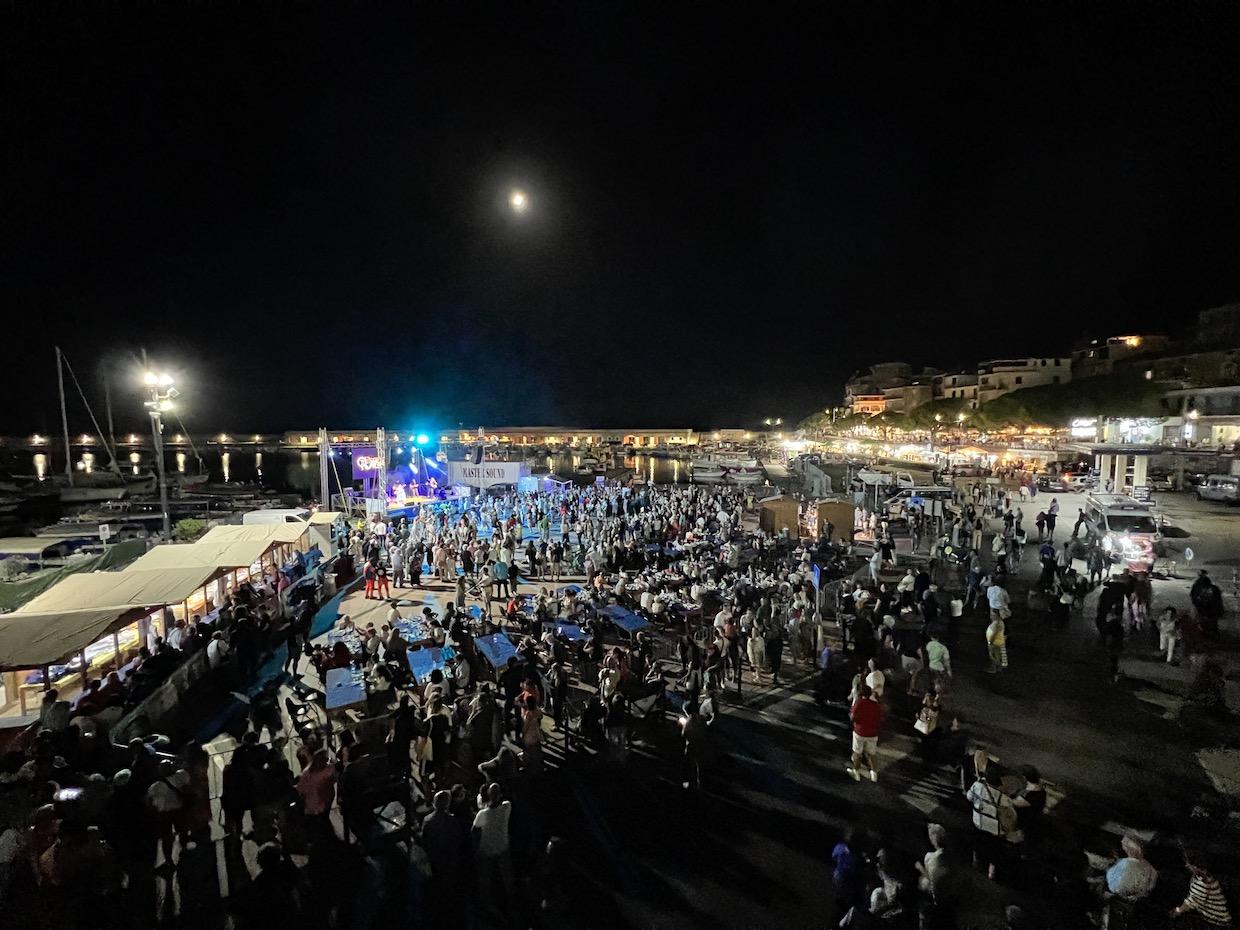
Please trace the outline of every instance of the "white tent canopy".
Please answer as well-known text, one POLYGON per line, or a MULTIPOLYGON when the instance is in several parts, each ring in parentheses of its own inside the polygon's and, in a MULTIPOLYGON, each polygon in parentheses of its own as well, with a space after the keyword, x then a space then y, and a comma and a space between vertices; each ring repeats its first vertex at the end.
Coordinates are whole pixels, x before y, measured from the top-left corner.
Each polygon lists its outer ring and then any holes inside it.
POLYGON ((167 570, 192 566, 216 569, 231 569, 248 567, 259 560, 273 546, 263 541, 239 542, 197 543, 190 545, 164 545, 155 547, 134 562, 128 570, 167 570))
POLYGON ((191 567, 177 569, 82 573, 69 576, 20 608, 18 613, 48 613, 118 607, 156 607, 183 601, 216 577, 219 571, 209 567, 191 567))
POLYGON ((139 613, 141 609, 127 608, 111 608, 107 609, 46 612, 17 612, 0 616, 0 668, 8 669, 37 667, 54 663, 82 649, 102 637, 131 623, 133 614, 139 613))
POLYGON ((195 545, 240 542, 262 542, 268 544, 292 544, 297 542, 305 535, 307 523, 271 523, 270 524, 222 525, 211 528, 195 545))

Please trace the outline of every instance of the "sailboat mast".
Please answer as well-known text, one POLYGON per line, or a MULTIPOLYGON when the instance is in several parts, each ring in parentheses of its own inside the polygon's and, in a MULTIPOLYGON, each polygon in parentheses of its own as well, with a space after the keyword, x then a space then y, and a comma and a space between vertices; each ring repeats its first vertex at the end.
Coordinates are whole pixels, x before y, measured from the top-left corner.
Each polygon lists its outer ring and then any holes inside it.
POLYGON ((67 421, 67 415, 64 388, 62 357, 61 351, 57 345, 56 352, 59 398, 66 457, 65 469, 68 485, 73 486, 72 456, 67 421))
POLYGON ((110 392, 110 381, 105 370, 103 376, 103 381, 108 438, 112 469, 116 474, 120 475, 120 468, 114 451, 116 447, 110 392))

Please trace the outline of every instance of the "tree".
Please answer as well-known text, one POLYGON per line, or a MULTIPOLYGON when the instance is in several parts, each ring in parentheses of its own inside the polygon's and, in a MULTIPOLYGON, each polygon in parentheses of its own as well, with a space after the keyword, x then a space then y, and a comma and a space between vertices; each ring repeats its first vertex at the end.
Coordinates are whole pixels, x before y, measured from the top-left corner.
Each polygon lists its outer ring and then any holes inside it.
POLYGON ((991 428, 1037 425, 1052 427, 1067 427, 1073 418, 1090 416, 1109 417, 1154 417, 1166 415, 1159 402, 1167 386, 1136 376, 1109 376, 1027 388, 1008 393, 983 406, 978 412, 980 425, 991 428))

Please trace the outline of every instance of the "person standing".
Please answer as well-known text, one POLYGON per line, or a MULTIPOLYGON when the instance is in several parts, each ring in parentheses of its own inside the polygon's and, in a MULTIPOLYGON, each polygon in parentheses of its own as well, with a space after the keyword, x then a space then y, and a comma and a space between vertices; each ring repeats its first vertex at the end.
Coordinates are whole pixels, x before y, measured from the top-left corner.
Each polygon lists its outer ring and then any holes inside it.
POLYGON ((1202 570, 1190 591, 1190 598, 1196 610, 1203 635, 1211 639, 1217 639, 1219 634, 1219 621, 1223 612, 1223 607, 1221 591, 1213 582, 1206 571, 1202 570))
POLYGON ((398 544, 391 547, 390 554, 390 558, 392 570, 392 583, 394 588, 400 588, 404 586, 405 582, 405 571, 406 553, 403 545, 398 544))
POLYGON ((563 656, 559 656, 554 662, 548 672, 549 686, 549 696, 551 704, 554 729, 563 730, 566 719, 570 677, 568 668, 565 663, 563 656))
POLYGON ((1159 634, 1159 654, 1165 654, 1165 661, 1169 664, 1173 662, 1176 642, 1180 639, 1180 625, 1177 613, 1174 607, 1167 606, 1162 613, 1157 622, 1157 627, 1159 634))
POLYGON ((435 917, 434 926, 443 926, 451 923, 453 898, 462 891, 465 860, 465 831, 461 822, 450 810, 452 796, 449 790, 440 790, 432 797, 433 810, 422 820, 421 835, 422 845, 425 846, 431 869, 430 889, 431 909, 435 917))
POLYGON ((992 609, 992 619, 985 632, 988 656, 990 664, 987 670, 990 674, 995 674, 1008 666, 1008 657, 1006 643, 1006 624, 1001 613, 992 609))
POLYGON ((503 793, 499 783, 491 783, 485 790, 486 803, 475 817, 472 830, 472 837, 478 880, 478 890, 484 900, 494 901, 494 886, 497 878, 501 885, 505 901, 498 902, 502 905, 494 910, 504 914, 504 903, 512 903, 514 884, 510 853, 509 822, 511 811, 511 803, 503 798, 503 793))
POLYGON ((707 754, 708 726, 706 719, 701 715, 699 704, 695 701, 691 701, 685 705, 685 713, 679 720, 685 744, 684 749, 687 771, 687 779, 682 786, 688 790, 700 791, 702 786, 702 766, 707 754))
POLYGON ((877 782, 876 756, 879 732, 883 717, 882 707, 874 698, 870 687, 863 684, 850 710, 853 731, 851 764, 845 770, 856 781, 860 781, 860 763, 865 762, 868 767, 871 781, 877 782))
POLYGON ((1047 539, 1052 542, 1054 541, 1055 529, 1060 506, 1056 498, 1052 498, 1049 506, 1046 512, 1046 517, 1047 539))
POLYGON ((967 798, 973 810, 972 820, 976 833, 975 861, 987 868, 988 877, 994 881, 1005 846, 1004 837, 1015 827, 1016 813, 1012 800, 1001 791, 999 771, 993 766, 988 766, 977 778, 967 792, 967 798))
POLYGON ((782 664, 782 657, 784 646, 784 639, 783 630, 778 619, 771 621, 764 631, 765 641, 764 645, 766 657, 772 673, 772 684, 777 686, 779 682, 779 675, 782 664))
POLYGON ((929 686, 935 689, 940 695, 944 694, 950 682, 952 675, 949 648, 940 641, 938 632, 932 629, 928 633, 928 640, 923 648, 925 659, 925 666, 929 675, 929 686))
POLYGON ((992 621, 996 619, 1005 620, 1011 616, 1010 603, 1010 597, 1002 581, 994 577, 986 591, 986 595, 992 621))
POLYGON ((1119 666, 1124 646, 1124 629, 1121 613, 1112 611, 1108 613, 1104 621, 1102 631, 1103 644, 1107 654, 1109 670, 1112 682, 1118 682, 1120 677, 1119 666))

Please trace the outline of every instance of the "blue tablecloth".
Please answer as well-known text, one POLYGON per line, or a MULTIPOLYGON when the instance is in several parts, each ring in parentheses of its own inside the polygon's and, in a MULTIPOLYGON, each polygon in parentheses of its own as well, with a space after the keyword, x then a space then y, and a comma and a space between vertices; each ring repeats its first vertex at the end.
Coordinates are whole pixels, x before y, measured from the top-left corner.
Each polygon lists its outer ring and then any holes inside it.
POLYGON ((561 623, 556 625, 556 634, 563 636, 571 642, 585 641, 586 637, 579 625, 566 623, 561 623))
POLYGON ((576 584, 569 584, 553 590, 554 597, 561 598, 567 593, 576 594, 580 593, 582 590, 581 586, 576 584))
POLYGON ((355 669, 351 668, 335 668, 327 670, 325 689, 325 705, 328 710, 334 710, 365 702, 367 694, 365 681, 356 677, 355 669))
POLYGON ((517 656, 517 650, 506 634, 496 633, 490 635, 476 638, 475 642, 478 649, 495 669, 500 670, 506 666, 508 658, 517 656))
POLYGON ((424 681, 434 669, 444 670, 448 661, 455 656, 455 650, 450 646, 434 647, 411 650, 407 653, 407 660, 412 673, 419 682, 424 681))
POLYGON ((601 615, 612 622, 618 627, 631 634, 650 626, 649 622, 632 612, 618 605, 612 604, 600 610, 601 615))

